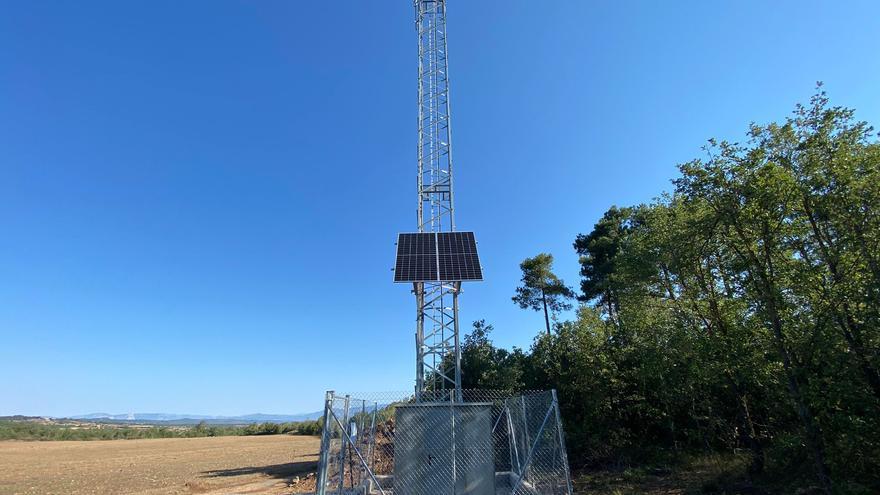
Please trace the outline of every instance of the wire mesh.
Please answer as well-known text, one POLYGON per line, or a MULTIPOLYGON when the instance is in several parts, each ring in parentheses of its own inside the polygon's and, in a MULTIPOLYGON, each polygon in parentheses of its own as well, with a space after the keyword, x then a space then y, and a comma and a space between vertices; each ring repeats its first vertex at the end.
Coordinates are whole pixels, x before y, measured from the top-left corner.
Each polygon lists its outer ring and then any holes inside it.
POLYGON ((462 390, 461 401, 456 401, 454 391, 424 392, 417 402, 412 393, 327 394, 318 481, 318 495, 367 494, 374 493, 403 495, 460 494, 487 495, 572 494, 562 427, 554 391, 516 393, 482 390, 462 390))

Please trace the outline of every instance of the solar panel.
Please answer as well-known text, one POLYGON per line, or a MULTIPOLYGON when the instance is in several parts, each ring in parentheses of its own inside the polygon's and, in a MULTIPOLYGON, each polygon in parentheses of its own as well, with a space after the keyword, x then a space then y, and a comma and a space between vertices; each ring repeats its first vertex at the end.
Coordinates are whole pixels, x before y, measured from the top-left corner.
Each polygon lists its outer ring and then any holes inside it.
POLYGON ((443 232, 441 233, 400 233, 398 239, 394 281, 399 282, 465 281, 482 280, 482 273, 473 232, 443 232))
POLYGON ((434 233, 408 233, 399 235, 395 268, 395 282, 408 282, 434 280, 438 280, 436 248, 436 237, 434 233))

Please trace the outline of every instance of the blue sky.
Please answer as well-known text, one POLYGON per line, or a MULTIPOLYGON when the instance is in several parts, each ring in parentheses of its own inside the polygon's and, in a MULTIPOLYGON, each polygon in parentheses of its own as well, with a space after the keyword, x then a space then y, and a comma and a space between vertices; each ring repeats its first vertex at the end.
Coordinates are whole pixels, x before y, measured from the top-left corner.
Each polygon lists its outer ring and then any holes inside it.
MULTIPOLYGON (((33 2, 5 2, 0 20, 0 365, 0 413, 62 415, 92 412, 178 412, 220 414, 311 411, 319 408, 323 391, 409 390, 413 380, 413 299, 405 286, 391 284, 395 233, 414 229, 416 48, 410 1, 269 1, 33 2)), ((519 277, 518 261, 542 251, 556 255, 558 273, 572 285, 578 284, 574 236, 589 229, 608 206, 646 202, 670 187, 676 164, 698 156, 708 137, 740 139, 749 123, 785 118, 797 102, 806 102, 821 79, 834 103, 857 108, 857 117, 879 125, 878 2, 646 2, 449 0, 449 40, 455 137, 457 222, 460 229, 476 231, 487 281, 467 286, 461 301, 463 320, 486 319, 495 325, 498 345, 528 347, 543 325, 541 314, 519 310, 510 300, 519 277)))

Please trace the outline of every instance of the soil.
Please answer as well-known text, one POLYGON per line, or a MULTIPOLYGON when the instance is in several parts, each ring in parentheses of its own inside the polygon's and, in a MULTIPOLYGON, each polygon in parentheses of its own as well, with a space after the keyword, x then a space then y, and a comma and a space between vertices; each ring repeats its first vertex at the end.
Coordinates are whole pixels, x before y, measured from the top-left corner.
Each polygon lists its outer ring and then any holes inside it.
POLYGON ((314 473, 320 441, 318 437, 271 435, 161 439, 93 441, 56 441, 38 442, 0 441, 0 494, 5 495, 87 495, 109 494, 118 495, 262 494, 271 495, 312 492, 314 488, 314 473))

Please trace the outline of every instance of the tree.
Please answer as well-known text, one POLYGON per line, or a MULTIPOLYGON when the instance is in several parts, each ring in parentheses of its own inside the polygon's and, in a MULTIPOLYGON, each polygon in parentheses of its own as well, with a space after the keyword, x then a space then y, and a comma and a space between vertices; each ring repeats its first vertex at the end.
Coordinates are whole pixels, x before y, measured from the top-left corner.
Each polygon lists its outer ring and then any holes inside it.
POLYGON ((617 259, 621 249, 621 241, 626 235, 631 226, 631 209, 612 206, 603 216, 590 234, 577 236, 573 246, 580 256, 581 272, 581 295, 579 299, 584 302, 596 301, 612 323, 619 326, 619 313, 618 290, 621 284, 617 277, 619 275, 616 269, 617 259))
POLYGON ((477 389, 513 391, 522 388, 522 363, 524 359, 524 353, 516 347, 511 351, 495 347, 489 337, 494 327, 483 320, 473 322, 473 331, 465 336, 461 351, 462 389, 477 389))
POLYGON ((819 338, 821 331, 809 317, 797 317, 806 306, 795 289, 798 278, 794 239, 802 238, 805 233, 802 225, 792 221, 796 211, 797 186, 790 174, 773 159, 767 142, 760 140, 765 129, 753 126, 750 135, 753 139, 752 147, 723 142, 719 144, 712 143, 712 156, 707 161, 697 160, 681 167, 683 177, 676 181, 677 191, 692 207, 705 205, 711 210, 713 223, 723 230, 739 267, 745 277, 744 293, 772 339, 777 356, 781 362, 789 393, 805 432, 805 439, 813 459, 817 477, 826 493, 830 493, 832 484, 828 466, 823 432, 809 394, 812 377, 799 353, 809 353, 808 349, 798 349, 798 344, 819 338))
MULTIPOLYGON (((693 452, 751 452, 748 475, 756 484, 784 473, 791 483, 807 483, 812 471, 825 493, 880 493, 880 302, 880 143, 868 125, 854 120, 852 110, 829 106, 821 92, 782 124, 752 125, 745 144, 709 142, 707 157, 684 164, 673 191, 648 204, 609 209, 590 231, 578 236, 574 246, 580 256, 582 303, 574 320, 558 322, 553 332, 540 332, 528 352, 498 350, 489 339, 490 326, 478 321, 462 346, 463 381, 473 388, 556 389, 568 439, 569 457, 576 465, 620 465, 678 459, 693 452)), ((563 283, 552 276, 552 259, 546 254, 523 261, 523 284, 514 300, 524 308, 545 309, 545 323, 554 309, 548 286, 563 283)))
POLYGON ((575 296, 572 290, 552 272, 553 256, 546 253, 541 253, 534 257, 525 259, 520 265, 523 274, 521 279, 522 285, 516 288, 516 295, 512 297, 513 301, 523 309, 532 309, 536 311, 543 309, 547 334, 550 335, 550 312, 554 315, 561 311, 571 309, 572 305, 569 301, 575 296))
MULTIPOLYGON (((853 120, 853 110, 830 106, 821 92, 782 124, 752 125, 745 144, 710 141, 707 158, 682 165, 674 193, 664 195, 653 204, 609 209, 590 233, 578 236, 574 246, 581 258, 581 299, 600 311, 609 329, 602 343, 590 349, 597 361, 586 366, 577 365, 585 349, 564 344, 572 326, 563 322, 555 337, 539 339, 530 356, 527 377, 544 377, 548 385, 559 389, 562 411, 583 411, 594 438, 602 438, 614 458, 634 458, 646 452, 633 439, 656 448, 748 448, 752 453, 751 474, 763 471, 765 458, 798 470, 809 455, 822 490, 832 492, 832 481, 858 479, 875 490, 880 484, 866 466, 878 463, 880 437, 880 257, 880 147, 869 125, 853 120), (592 390, 592 399, 568 393, 568 384, 580 382, 583 373, 595 373, 599 362, 609 370, 602 386, 578 385, 578 390, 592 390), (587 419, 596 407, 603 411, 610 423, 587 419)), ((603 327, 592 325, 587 335, 599 335, 603 327)), ((577 448, 596 448, 587 441, 577 448)))

